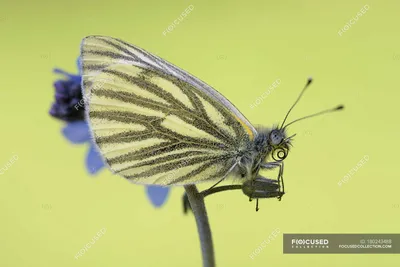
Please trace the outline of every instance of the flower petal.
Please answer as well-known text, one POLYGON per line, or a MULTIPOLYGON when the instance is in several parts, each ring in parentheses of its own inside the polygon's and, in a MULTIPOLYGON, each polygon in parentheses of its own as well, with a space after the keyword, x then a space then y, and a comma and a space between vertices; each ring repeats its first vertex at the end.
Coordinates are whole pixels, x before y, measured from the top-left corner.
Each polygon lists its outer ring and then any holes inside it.
POLYGON ((62 130, 63 135, 71 142, 77 144, 83 143, 88 141, 91 139, 88 124, 84 121, 78 121, 74 122, 71 122, 66 125, 62 130))
POLYGON ((80 55, 77 59, 76 64, 77 64, 77 68, 79 71, 79 75, 81 76, 82 75, 81 70, 81 58, 80 55))
POLYGON ((147 186, 146 191, 147 194, 152 204, 156 207, 161 207, 167 199, 169 191, 169 187, 153 186, 147 186))
POLYGON ((61 74, 67 77, 71 80, 75 82, 80 83, 81 81, 81 77, 82 76, 78 75, 71 74, 61 69, 55 68, 53 71, 54 73, 61 74))
POLYGON ((102 169, 105 165, 103 160, 100 154, 97 150, 95 146, 92 144, 91 143, 89 151, 86 158, 86 167, 88 172, 93 175, 95 174, 102 169))

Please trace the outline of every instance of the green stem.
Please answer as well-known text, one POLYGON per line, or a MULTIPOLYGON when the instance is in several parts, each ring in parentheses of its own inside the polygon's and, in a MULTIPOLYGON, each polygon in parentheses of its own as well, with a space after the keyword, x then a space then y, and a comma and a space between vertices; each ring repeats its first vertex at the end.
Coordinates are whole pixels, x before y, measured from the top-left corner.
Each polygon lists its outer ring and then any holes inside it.
POLYGON ((199 235, 202 254, 203 262, 203 267, 215 267, 215 261, 211 230, 209 223, 203 196, 199 193, 195 185, 188 185, 184 187, 190 204, 195 217, 199 235))

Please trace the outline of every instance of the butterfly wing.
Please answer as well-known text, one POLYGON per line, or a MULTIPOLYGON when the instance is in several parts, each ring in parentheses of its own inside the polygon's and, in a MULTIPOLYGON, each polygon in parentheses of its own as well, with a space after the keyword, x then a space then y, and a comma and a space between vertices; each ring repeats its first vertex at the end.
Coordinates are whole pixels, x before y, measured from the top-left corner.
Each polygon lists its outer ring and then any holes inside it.
POLYGON ((228 100, 213 89, 196 78, 155 56, 123 41, 109 37, 91 36, 83 40, 81 52, 81 67, 86 106, 93 136, 103 156, 113 171, 135 183, 167 185, 182 185, 222 178, 235 164, 238 153, 245 148, 256 133, 253 127, 228 100))
POLYGON ((251 132, 255 134, 256 130, 252 125, 233 104, 217 91, 210 86, 199 79, 176 66, 136 46, 115 38, 104 36, 87 36, 82 42, 82 53, 86 54, 85 62, 86 68, 89 68, 90 75, 94 75, 106 67, 115 64, 125 64, 138 66, 147 69, 160 71, 178 78, 194 86, 197 90, 201 90, 210 96, 222 103, 242 121, 251 132))

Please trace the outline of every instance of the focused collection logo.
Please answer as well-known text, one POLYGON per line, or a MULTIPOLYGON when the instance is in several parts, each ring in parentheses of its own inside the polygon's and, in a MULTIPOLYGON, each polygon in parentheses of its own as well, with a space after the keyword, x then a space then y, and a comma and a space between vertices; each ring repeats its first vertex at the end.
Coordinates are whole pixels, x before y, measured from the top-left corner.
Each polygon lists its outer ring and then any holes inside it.
POLYGON ((329 240, 327 239, 293 239, 291 240, 292 248, 329 248, 329 240))
POLYGON ((381 254, 386 253, 391 254, 396 253, 400 254, 400 234, 368 234, 364 233, 352 234, 348 234, 319 233, 317 234, 283 234, 283 253, 286 254, 343 254, 381 254))

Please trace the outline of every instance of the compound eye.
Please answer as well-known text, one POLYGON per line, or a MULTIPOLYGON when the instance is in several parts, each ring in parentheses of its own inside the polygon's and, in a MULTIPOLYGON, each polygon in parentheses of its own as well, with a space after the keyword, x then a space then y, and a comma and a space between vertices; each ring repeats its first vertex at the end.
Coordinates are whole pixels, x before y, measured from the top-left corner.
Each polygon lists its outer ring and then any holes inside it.
POLYGON ((282 137, 281 133, 279 132, 281 131, 273 130, 270 135, 271 142, 273 145, 277 145, 281 143, 283 138, 282 137))
POLYGON ((287 157, 288 153, 288 150, 285 148, 279 147, 281 148, 274 149, 272 153, 272 157, 275 161, 279 161, 283 160, 287 157))

